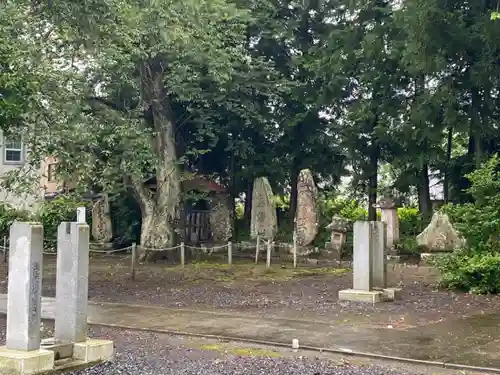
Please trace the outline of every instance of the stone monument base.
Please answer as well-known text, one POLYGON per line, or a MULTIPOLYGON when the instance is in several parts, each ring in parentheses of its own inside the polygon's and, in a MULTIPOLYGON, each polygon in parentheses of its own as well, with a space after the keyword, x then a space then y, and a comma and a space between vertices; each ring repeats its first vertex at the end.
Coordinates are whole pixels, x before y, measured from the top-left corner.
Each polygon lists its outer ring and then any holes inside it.
POLYGON ((5 346, 0 348, 0 373, 6 373, 14 375, 31 375, 43 373, 54 370, 54 352, 49 350, 40 349, 31 351, 24 351, 8 349, 5 346))
POLYGON ((51 339, 45 341, 44 349, 29 351, 21 351, 8 349, 5 347, 0 347, 0 374, 6 373, 10 375, 32 375, 41 374, 54 371, 67 371, 75 369, 83 369, 112 359, 114 355, 114 341, 106 340, 88 339, 84 342, 78 343, 56 343, 51 339))
POLYGON ((400 300, 402 297, 402 288, 396 288, 392 287, 390 288, 377 288, 371 291, 357 290, 352 289, 344 290, 339 291, 338 299, 342 301, 346 301, 368 303, 391 302, 391 301, 400 300))
POLYGON ((114 342, 110 340, 88 339, 84 342, 80 343, 75 343, 73 346, 73 357, 75 360, 79 360, 89 364, 107 361, 112 359, 114 355, 114 342))
POLYGON ((384 300, 383 292, 379 291, 369 291, 349 289, 347 290, 343 290, 339 291, 338 298, 341 301, 346 301, 368 303, 376 303, 383 302, 384 300))

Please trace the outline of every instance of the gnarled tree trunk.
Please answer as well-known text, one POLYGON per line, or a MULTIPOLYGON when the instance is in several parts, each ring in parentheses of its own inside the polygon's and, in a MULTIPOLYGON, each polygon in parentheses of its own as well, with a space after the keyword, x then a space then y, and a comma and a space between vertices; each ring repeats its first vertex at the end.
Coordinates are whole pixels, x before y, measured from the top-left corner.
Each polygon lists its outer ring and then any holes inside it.
MULTIPOLYGON (((178 229, 182 229, 181 183, 180 174, 177 163, 177 155, 175 141, 175 126, 167 92, 163 78, 161 66, 154 61, 143 65, 142 74, 143 91, 148 120, 152 129, 151 143, 156 159, 156 178, 157 182, 156 193, 150 191, 143 185, 142 181, 133 181, 134 192, 140 203, 142 214, 141 247, 146 248, 162 249, 172 247, 176 244, 176 232, 181 233, 178 229)), ((145 250, 140 256, 140 260, 152 260, 165 255, 161 252, 145 250)))

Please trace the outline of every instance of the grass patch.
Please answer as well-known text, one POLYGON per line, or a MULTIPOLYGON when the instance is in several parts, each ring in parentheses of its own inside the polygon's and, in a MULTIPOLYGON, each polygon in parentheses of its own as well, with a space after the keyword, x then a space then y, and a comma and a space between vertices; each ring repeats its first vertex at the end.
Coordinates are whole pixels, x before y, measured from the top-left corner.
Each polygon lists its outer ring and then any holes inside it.
POLYGON ((223 344, 204 344, 200 346, 200 349, 210 351, 215 351, 220 353, 229 354, 242 357, 262 357, 279 358, 283 356, 279 353, 269 349, 253 348, 233 347, 229 345, 223 344))

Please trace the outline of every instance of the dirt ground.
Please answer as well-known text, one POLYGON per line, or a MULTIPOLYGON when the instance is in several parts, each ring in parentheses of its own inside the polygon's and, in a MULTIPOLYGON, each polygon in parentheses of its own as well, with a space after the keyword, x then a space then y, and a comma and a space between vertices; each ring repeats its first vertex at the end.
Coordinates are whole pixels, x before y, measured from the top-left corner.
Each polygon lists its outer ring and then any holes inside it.
MULTIPOLYGON (((95 256, 91 259, 89 283, 89 297, 91 301, 155 305, 203 310, 232 311, 269 316, 323 320, 335 319, 366 318, 373 324, 391 325, 393 328, 424 325, 441 321, 451 316, 461 317, 498 311, 500 307, 500 296, 480 296, 438 289, 435 285, 439 275, 431 267, 421 266, 388 265, 388 278, 391 286, 402 286, 403 296, 401 301, 371 305, 342 302, 337 299, 338 291, 352 286, 352 273, 347 269, 301 266, 294 270, 290 263, 273 264, 271 269, 266 269, 264 264, 255 265, 249 260, 235 262, 230 272, 226 264, 215 261, 199 261, 182 267, 163 264, 138 265, 135 280, 131 280, 130 259, 126 256, 107 257, 95 256)), ((55 296, 55 256, 45 256, 44 263, 43 296, 55 296)), ((0 293, 7 293, 7 264, 1 263, 0 268, 0 293)))

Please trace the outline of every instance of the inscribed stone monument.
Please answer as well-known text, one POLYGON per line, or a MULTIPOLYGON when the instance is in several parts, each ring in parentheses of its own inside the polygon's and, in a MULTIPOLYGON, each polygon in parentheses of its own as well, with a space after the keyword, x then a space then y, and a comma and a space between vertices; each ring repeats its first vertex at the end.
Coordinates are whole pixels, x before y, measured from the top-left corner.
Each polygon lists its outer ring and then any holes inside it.
POLYGON ((218 243, 226 242, 230 239, 232 234, 231 211, 229 201, 229 194, 216 194, 210 198, 210 224, 212 235, 212 241, 218 243))
POLYGON ((251 224, 251 237, 255 239, 258 235, 267 240, 273 239, 277 231, 277 219, 275 202, 274 201, 272 189, 267 178, 263 177, 260 177, 254 180, 252 199, 251 224))
POLYGON ((297 238, 297 243, 301 246, 306 246, 312 243, 318 232, 318 224, 319 216, 317 204, 318 191, 311 172, 308 168, 300 171, 297 186, 297 207, 295 215, 297 238))
POLYGON ((110 213, 109 199, 107 194, 103 194, 98 200, 94 202, 92 209, 92 236, 95 241, 104 244, 109 243, 112 239, 113 234, 112 229, 112 225, 110 213))
POLYGON ((455 230, 449 219, 448 215, 437 211, 433 216, 430 223, 416 238, 418 245, 426 247, 430 252, 437 252, 452 251, 464 247, 466 243, 465 239, 455 230))

